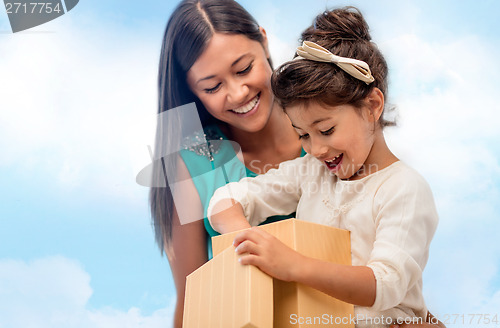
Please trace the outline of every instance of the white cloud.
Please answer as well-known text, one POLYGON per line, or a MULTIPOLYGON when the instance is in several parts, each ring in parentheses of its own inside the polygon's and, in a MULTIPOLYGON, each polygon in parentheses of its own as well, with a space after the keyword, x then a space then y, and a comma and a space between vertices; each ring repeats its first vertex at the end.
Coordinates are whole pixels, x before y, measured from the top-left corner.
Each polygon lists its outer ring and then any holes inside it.
POLYGON ((272 61, 273 59, 273 65, 275 69, 279 67, 283 63, 292 59, 296 49, 297 45, 293 45, 286 42, 283 42, 280 38, 273 34, 269 33, 268 35, 269 45, 272 61))
POLYGON ((3 34, 0 46, 0 69, 2 76, 0 83, 0 146, 2 150, 0 165, 26 174, 43 172, 62 189, 87 188, 109 196, 135 198, 142 189, 135 184, 135 175, 143 163, 149 160, 146 144, 151 143, 154 130, 153 120, 156 110, 156 78, 160 39, 144 36, 136 25, 136 30, 116 29, 88 19, 88 26, 80 26, 69 18, 51 23, 52 33, 3 34))
POLYGON ((133 307, 126 311, 121 311, 113 308, 95 309, 89 309, 88 303, 93 291, 90 285, 90 276, 77 261, 60 256, 55 256, 37 259, 29 262, 4 259, 0 261, 0 327, 5 328, 30 327, 37 328, 140 328, 170 327, 172 322, 173 302, 164 308, 156 311, 148 316, 141 314, 140 309, 133 307))

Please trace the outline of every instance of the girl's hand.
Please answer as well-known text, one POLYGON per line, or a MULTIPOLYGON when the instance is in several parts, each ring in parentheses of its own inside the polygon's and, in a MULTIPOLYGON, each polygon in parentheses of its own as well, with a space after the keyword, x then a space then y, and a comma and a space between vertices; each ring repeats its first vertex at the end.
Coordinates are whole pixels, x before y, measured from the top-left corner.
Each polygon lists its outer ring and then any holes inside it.
POLYGON ((428 311, 427 322, 418 324, 409 324, 393 325, 389 328, 446 328, 446 326, 429 312, 428 311))
POLYGON ((302 263, 304 256, 295 251, 284 244, 275 237, 263 230, 257 227, 253 227, 238 234, 235 238, 233 243, 236 248, 236 253, 242 255, 239 262, 244 265, 254 265, 267 274, 278 279, 285 281, 290 281, 294 280, 294 269, 302 263))

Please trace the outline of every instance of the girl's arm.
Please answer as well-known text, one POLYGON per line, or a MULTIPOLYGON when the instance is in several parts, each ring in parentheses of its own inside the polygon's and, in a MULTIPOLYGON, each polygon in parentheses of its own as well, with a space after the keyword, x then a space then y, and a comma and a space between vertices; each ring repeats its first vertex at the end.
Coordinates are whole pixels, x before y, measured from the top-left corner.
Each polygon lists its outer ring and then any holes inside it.
POLYGON ((327 294, 348 303, 368 307, 374 304, 376 293, 376 282, 372 269, 366 266, 356 266, 342 265, 323 261, 311 258, 305 257, 302 264, 298 266, 296 275, 294 281, 310 286, 327 294))
POLYGON ((240 230, 251 227, 244 214, 243 208, 239 202, 237 202, 233 199, 223 199, 215 204, 212 212, 217 214, 210 215, 210 223, 213 229, 218 232, 222 234, 235 231, 240 230))
POLYGON ((301 185, 307 177, 301 177, 300 172, 308 172, 302 168, 310 164, 306 162, 311 160, 308 156, 281 163, 278 169, 273 169, 262 175, 252 178, 246 178, 217 189, 209 204, 207 213, 210 223, 215 230, 221 233, 226 233, 258 225, 268 217, 276 215, 285 215, 296 211, 301 194, 301 185))
POLYGON ((370 306, 375 302, 376 284, 372 269, 365 266, 353 266, 341 265, 318 260, 304 256, 285 245, 272 235, 254 226, 254 228, 239 233, 235 238, 234 243, 237 253, 241 255, 240 262, 245 265, 250 264, 258 267, 264 272, 280 280, 297 282, 312 287, 338 299, 352 304, 364 306, 370 306))

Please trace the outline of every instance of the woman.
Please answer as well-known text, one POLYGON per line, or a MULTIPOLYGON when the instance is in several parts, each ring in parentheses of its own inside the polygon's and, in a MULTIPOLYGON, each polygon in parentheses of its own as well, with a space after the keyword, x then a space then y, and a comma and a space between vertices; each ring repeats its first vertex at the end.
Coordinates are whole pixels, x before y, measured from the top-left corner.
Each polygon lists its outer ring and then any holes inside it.
MULTIPOLYGON (((272 70, 265 30, 259 26, 252 16, 233 0, 186 0, 181 2, 170 17, 163 39, 159 71, 159 115, 179 106, 194 102, 208 139, 230 139, 240 146, 246 175, 251 176, 262 173, 284 161, 292 159, 304 154, 297 135, 283 111, 275 104, 270 85, 272 70)), ((185 277, 209 259, 207 243, 209 232, 201 219, 186 224, 178 204, 176 210, 170 188, 150 188, 150 202, 157 243, 161 251, 167 254, 177 290, 177 300, 174 317, 174 327, 182 327, 185 277)), ((168 157, 157 163, 156 176, 164 178, 159 172, 166 169, 181 176, 194 176, 200 162, 206 165, 213 165, 218 149, 206 153, 194 147, 187 147, 180 152, 181 160, 177 157, 168 157)), ((168 120, 162 124, 158 123, 156 154, 169 154, 182 147, 182 140, 174 140, 174 136, 164 134, 165 129, 176 125, 178 121, 168 120)), ((196 211, 205 213, 204 197, 210 199, 211 190, 200 192, 200 186, 193 183, 182 190, 181 199, 196 211)), ((225 177, 227 182, 235 177, 225 177)), ((213 192, 218 186, 212 186, 213 192)))
MULTIPOLYGON (((188 0, 180 3, 173 13, 167 25, 163 41, 159 73, 159 113, 194 101, 204 128, 217 126, 219 133, 240 145, 246 167, 259 174, 284 161, 300 156, 302 151, 298 138, 287 118, 280 108, 276 108, 270 86, 272 70, 267 41, 266 33, 248 13, 234 1, 224 0, 188 0)), ((182 225, 173 203, 169 188, 151 188, 150 201, 157 242, 161 250, 167 252, 177 291, 177 301, 174 320, 176 328, 182 325, 185 277, 208 260, 207 240, 208 236, 202 219, 182 225)), ((177 165, 176 171, 189 172, 189 163, 174 160, 169 166, 177 165)), ((159 137, 156 147, 157 154, 168 143, 159 137)), ((197 192, 193 191, 193 201, 197 201, 197 192)))

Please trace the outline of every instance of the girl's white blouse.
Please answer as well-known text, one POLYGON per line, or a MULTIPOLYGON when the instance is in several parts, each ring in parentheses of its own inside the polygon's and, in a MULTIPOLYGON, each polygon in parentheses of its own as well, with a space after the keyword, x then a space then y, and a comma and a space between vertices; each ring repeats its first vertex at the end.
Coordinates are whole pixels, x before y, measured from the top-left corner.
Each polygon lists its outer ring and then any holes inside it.
MULTIPOLYGON (((351 181, 340 180, 320 161, 308 154, 304 157, 282 163, 278 169, 272 169, 268 173, 229 184, 217 190, 211 200, 208 209, 209 219, 215 204, 222 199, 233 198, 242 204, 246 217, 252 226, 257 225, 270 216, 290 213, 296 211, 297 219, 323 224, 351 231, 352 265, 357 266, 368 266, 373 270, 376 280, 376 300, 372 307, 367 308, 356 306, 355 313, 361 321, 356 327, 363 327, 362 318, 381 316, 394 318, 426 317, 427 311, 422 293, 422 272, 427 262, 430 243, 437 226, 438 218, 431 190, 422 176, 401 161, 396 162, 359 180, 351 181)), ((377 325, 367 324, 373 328, 377 325)))

